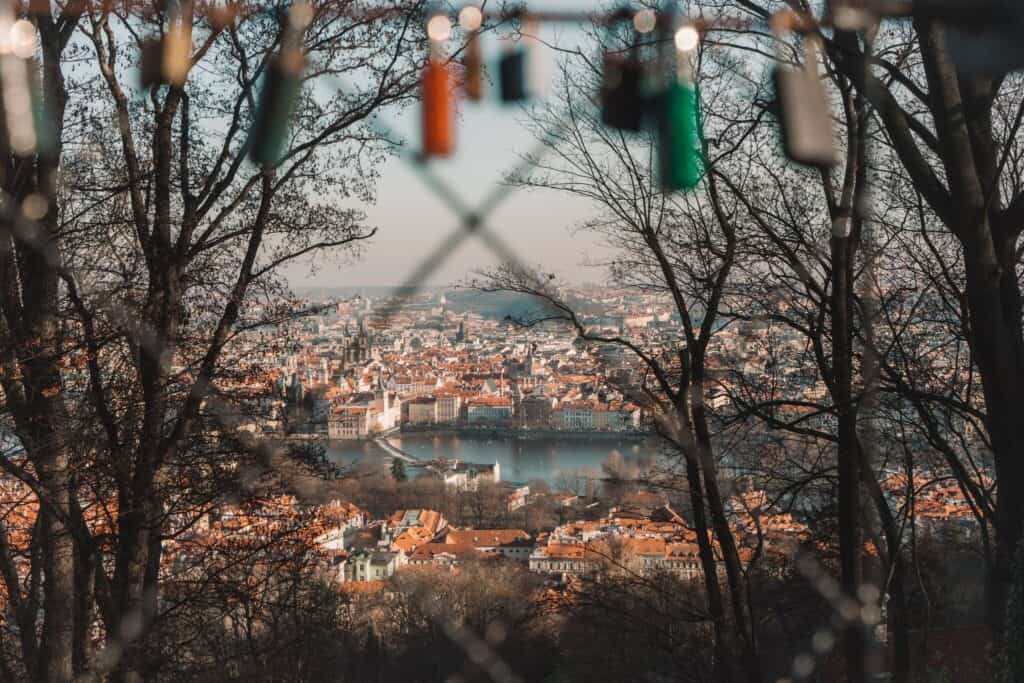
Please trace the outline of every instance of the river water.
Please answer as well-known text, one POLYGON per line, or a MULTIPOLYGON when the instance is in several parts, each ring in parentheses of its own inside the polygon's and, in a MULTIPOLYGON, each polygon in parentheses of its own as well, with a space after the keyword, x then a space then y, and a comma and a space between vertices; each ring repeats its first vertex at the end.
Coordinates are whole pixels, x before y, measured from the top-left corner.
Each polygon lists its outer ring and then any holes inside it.
MULTIPOLYGON (((546 436, 537 438, 516 436, 407 433, 388 437, 391 443, 420 460, 444 458, 487 464, 500 463, 502 480, 527 481, 537 478, 557 485, 560 474, 581 474, 587 476, 600 476, 603 463, 616 458, 628 469, 647 467, 659 457, 660 445, 658 439, 574 436, 559 437, 546 436)), ((343 466, 377 460, 388 463, 389 457, 381 447, 370 441, 332 441, 326 446, 329 460, 343 466)), ((410 468, 411 475, 417 468, 410 468)))

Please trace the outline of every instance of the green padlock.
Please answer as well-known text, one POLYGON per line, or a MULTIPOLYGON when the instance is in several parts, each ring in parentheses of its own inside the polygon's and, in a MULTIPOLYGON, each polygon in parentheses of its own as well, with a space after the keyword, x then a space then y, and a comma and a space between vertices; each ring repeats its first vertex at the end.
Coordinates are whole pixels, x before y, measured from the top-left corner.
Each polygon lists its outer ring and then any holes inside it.
POLYGON ((658 122, 659 166, 661 186, 665 191, 691 190, 697 186, 706 172, 706 162, 701 119, 699 89, 695 83, 673 78, 659 97, 658 122))
POLYGON ((34 72, 30 78, 31 85, 33 118, 36 132, 36 149, 39 156, 48 159, 55 159, 57 152, 57 136, 53 113, 42 92, 42 86, 34 72))
POLYGON ((286 53, 269 63, 249 139, 249 157, 253 163, 264 168, 276 167, 280 163, 294 110, 301 92, 302 82, 302 54, 296 51, 286 53))

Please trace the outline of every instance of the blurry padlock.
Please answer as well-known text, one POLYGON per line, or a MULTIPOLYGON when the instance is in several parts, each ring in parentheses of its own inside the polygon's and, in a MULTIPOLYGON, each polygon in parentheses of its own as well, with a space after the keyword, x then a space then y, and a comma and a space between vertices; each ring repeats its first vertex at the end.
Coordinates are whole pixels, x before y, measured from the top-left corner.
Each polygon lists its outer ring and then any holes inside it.
POLYGON ((484 15, 480 7, 470 4, 462 7, 458 16, 458 23, 465 32, 467 37, 464 50, 463 63, 464 72, 463 81, 463 90, 466 98, 473 101, 478 101, 483 98, 484 90, 484 72, 481 45, 481 33, 484 19, 484 15))
POLYGON ((482 100, 484 91, 483 74, 483 65, 479 33, 476 29, 469 33, 465 49, 464 60, 464 80, 463 87, 467 99, 474 101, 482 100))
POLYGON ((1015 0, 914 0, 911 6, 911 14, 919 20, 939 22, 947 26, 973 31, 993 30, 1013 24, 1020 18, 1019 2, 1015 0))
POLYGON ((140 69, 140 83, 143 88, 149 88, 163 83, 163 45, 160 39, 146 39, 141 42, 140 69))
POLYGON ((518 102, 528 98, 526 79, 526 52, 520 46, 501 56, 498 67, 501 101, 506 102, 518 102))
POLYGON ((638 39, 635 35, 627 54, 609 52, 604 55, 601 95, 601 115, 603 124, 616 129, 630 131, 639 131, 642 127, 645 111, 644 68, 639 55, 638 39))
MULTIPOLYGON (((781 139, 786 156, 796 163, 817 168, 828 168, 836 163, 835 141, 831 111, 824 86, 818 74, 818 37, 808 36, 805 40, 805 59, 803 67, 778 66, 774 69, 773 76, 777 100, 781 139)), ((779 41, 781 32, 792 25, 790 18, 773 17, 772 27, 779 41)))
POLYGON ((528 97, 535 98, 545 97, 548 93, 552 76, 552 61, 550 57, 550 51, 541 41, 539 37, 541 30, 540 22, 535 17, 527 16, 523 21, 521 42, 525 51, 525 86, 528 97))
POLYGON ((280 162, 293 113, 301 91, 304 57, 300 49, 288 48, 269 63, 258 103, 254 122, 249 135, 249 157, 252 162, 264 168, 277 166, 280 162))
POLYGON ((421 107, 422 153, 424 158, 435 156, 448 156, 454 151, 455 131, 455 109, 454 86, 445 45, 451 36, 451 21, 445 13, 439 10, 432 14, 427 24, 427 33, 429 40, 429 54, 421 79, 421 107))
POLYGON ((191 66, 191 27, 172 20, 171 26, 162 38, 144 40, 141 47, 140 82, 144 89, 157 85, 168 84, 180 87, 185 82, 191 66))
POLYGON ((694 82, 676 81, 669 84, 666 90, 659 95, 658 114, 659 176, 664 190, 690 190, 696 187, 705 174, 706 166, 701 125, 699 89, 694 82))
POLYGON ((425 67, 422 78, 422 152, 425 157, 436 156, 449 156, 455 149, 455 108, 450 71, 447 64, 432 56, 425 67))
POLYGON ((528 17, 523 20, 519 43, 504 53, 499 61, 498 70, 501 100, 505 102, 517 102, 546 94, 550 80, 550 61, 543 46, 538 38, 540 27, 536 19, 528 17))
POLYGON ((943 1, 932 0, 922 3, 915 2, 915 13, 933 13, 937 19, 945 24, 946 44, 959 72, 966 75, 983 75, 1001 77, 1008 73, 1024 69, 1024 41, 1020 40, 1024 32, 1024 8, 1018 0, 950 0, 943 1))
POLYGON ((289 9, 284 29, 280 53, 268 60, 263 84, 254 118, 247 141, 250 160, 265 170, 277 167, 282 160, 292 118, 301 95, 305 62, 303 39, 304 33, 314 18, 314 11, 311 4, 305 0, 295 0, 289 9))
POLYGON ((661 41, 667 47, 667 57, 663 58, 667 65, 668 80, 657 99, 657 120, 659 175, 662 188, 669 191, 690 190, 696 187, 705 174, 706 164, 700 107, 699 91, 690 61, 700 42, 700 37, 696 28, 691 25, 670 20, 666 27, 672 33, 661 41))
POLYGON ((174 23, 163 39, 163 75, 167 83, 179 87, 184 84, 191 66, 191 27, 179 21, 174 23))
POLYGON ((0 95, 3 103, 2 110, 4 116, 3 127, 8 146, 15 156, 26 157, 36 154, 49 159, 55 151, 55 140, 52 121, 41 92, 37 74, 27 60, 11 55, 0 56, 0 95))

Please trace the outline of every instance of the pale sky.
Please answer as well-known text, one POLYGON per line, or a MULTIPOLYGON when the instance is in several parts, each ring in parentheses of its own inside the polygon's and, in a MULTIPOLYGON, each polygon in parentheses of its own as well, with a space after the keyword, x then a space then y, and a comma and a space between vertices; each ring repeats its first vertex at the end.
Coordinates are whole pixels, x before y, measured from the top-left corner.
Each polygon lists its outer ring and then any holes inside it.
MULTIPOLYGON (((390 286, 401 284, 406 276, 434 246, 459 225, 457 217, 428 190, 414 171, 402 160, 393 158, 383 166, 376 205, 364 206, 369 224, 378 227, 378 234, 365 246, 361 260, 339 266, 325 261, 312 276, 308 264, 293 266, 288 273, 292 286, 390 286)), ((594 211, 584 202, 553 192, 517 189, 494 213, 486 223, 516 251, 524 263, 549 269, 575 282, 596 282, 604 278, 601 271, 583 263, 606 252, 591 234, 571 232, 571 228, 594 211)), ((437 173, 456 189, 468 204, 475 206, 536 141, 521 125, 523 113, 517 106, 503 107, 492 91, 483 103, 463 102, 455 155, 450 159, 430 162, 437 173)), ((477 240, 469 239, 463 243, 424 285, 448 285, 463 279, 469 271, 497 263, 497 259, 477 240)), ((414 106, 399 115, 389 114, 387 119, 392 129, 416 148, 419 143, 419 108, 414 106)), ((545 40, 575 45, 583 38, 578 30, 547 26, 541 29, 545 40)), ((596 3, 583 0, 562 0, 557 7, 595 9, 596 3)), ((484 42, 485 59, 496 55, 499 49, 492 36, 484 42)))

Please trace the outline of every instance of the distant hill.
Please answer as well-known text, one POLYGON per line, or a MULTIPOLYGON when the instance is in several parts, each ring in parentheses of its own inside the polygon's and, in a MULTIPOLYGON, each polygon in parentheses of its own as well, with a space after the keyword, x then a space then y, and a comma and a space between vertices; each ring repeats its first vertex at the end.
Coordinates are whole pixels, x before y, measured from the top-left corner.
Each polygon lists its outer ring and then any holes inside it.
MULTIPOLYGON (((315 299, 340 298, 349 298, 357 295, 371 299, 387 297, 394 294, 398 288, 386 286, 301 286, 293 288, 296 294, 315 299)), ((421 293, 434 294, 439 297, 446 288, 438 286, 428 286, 420 288, 421 293)))
POLYGON ((481 292, 466 290, 453 290, 445 292, 448 309, 456 313, 467 312, 475 313, 487 318, 496 319, 503 319, 508 316, 521 317, 537 312, 541 308, 538 300, 532 297, 513 293, 499 293, 481 292))
MULTIPOLYGON (((442 287, 424 287, 419 290, 417 300, 421 302, 431 301, 439 303, 442 294, 446 297, 448 310, 457 313, 474 313, 490 319, 503 319, 507 317, 524 317, 531 314, 537 314, 541 309, 541 302, 533 297, 514 293, 496 292, 482 292, 465 289, 450 289, 442 287)), ((393 295, 398 291, 395 287, 372 286, 340 286, 336 287, 295 287, 296 294, 314 299, 349 298, 357 295, 371 299, 382 299, 393 295)), ((601 314, 600 306, 586 298, 570 295, 569 302, 581 313, 587 315, 601 314)))

